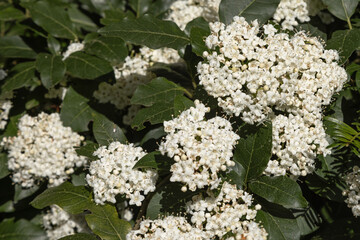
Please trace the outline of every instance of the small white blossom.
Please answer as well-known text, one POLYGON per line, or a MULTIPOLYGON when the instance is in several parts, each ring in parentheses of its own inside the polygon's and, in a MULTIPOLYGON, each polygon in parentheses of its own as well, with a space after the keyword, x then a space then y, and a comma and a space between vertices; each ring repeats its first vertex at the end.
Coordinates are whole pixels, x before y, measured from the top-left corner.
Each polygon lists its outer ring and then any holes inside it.
POLYGON ((18 126, 18 132, 17 136, 4 138, 1 143, 8 151, 8 167, 13 173, 12 178, 13 182, 20 184, 25 188, 32 187, 37 181, 41 181, 45 179, 49 179, 49 186, 56 186, 66 181, 70 174, 74 172, 74 167, 78 167, 82 166, 86 163, 86 159, 82 156, 78 156, 74 148, 81 145, 81 141, 85 138, 72 131, 70 127, 64 127, 60 119, 60 115, 56 113, 49 114, 41 113, 37 116, 33 117, 26 115, 20 118, 18 126))
POLYGON ((116 203, 115 196, 119 194, 125 194, 126 198, 130 199, 130 204, 140 206, 146 194, 155 190, 156 186, 155 185, 158 176, 156 170, 149 169, 142 171, 133 168, 136 163, 146 154, 141 147, 134 147, 133 144, 128 145, 122 144, 119 142, 112 142, 108 147, 104 146, 101 147, 94 152, 94 156, 98 156, 99 160, 91 162, 89 173, 86 177, 87 183, 94 189, 94 199, 97 204, 103 204, 106 202, 116 203))
POLYGON ((168 157, 174 158, 175 162, 171 167, 170 171, 172 172, 171 181, 184 183, 191 191, 208 186, 212 188, 216 188, 220 181, 218 174, 219 171, 225 171, 227 166, 233 166, 234 162, 230 160, 233 155, 232 151, 239 136, 232 131, 232 127, 229 121, 220 117, 216 117, 209 120, 205 120, 205 114, 211 110, 198 101, 200 100, 195 100, 195 106, 181 113, 178 117, 173 120, 164 122, 164 130, 167 134, 164 142, 162 142, 159 148, 162 154, 167 154, 168 157))
POLYGON ((5 128, 7 124, 9 113, 12 107, 12 102, 9 100, 0 100, 0 128, 1 130, 5 129, 5 128))
POLYGON ((353 171, 348 174, 346 178, 346 182, 348 187, 348 189, 343 192, 343 195, 347 196, 347 198, 344 203, 347 203, 348 207, 352 209, 352 212, 355 217, 359 217, 360 215, 360 169, 358 166, 354 166, 356 167, 353 167, 353 171))
POLYGON ((72 53, 83 50, 85 45, 83 43, 79 43, 76 42, 72 43, 68 46, 67 50, 63 53, 63 59, 61 60, 64 60, 69 57, 72 53))

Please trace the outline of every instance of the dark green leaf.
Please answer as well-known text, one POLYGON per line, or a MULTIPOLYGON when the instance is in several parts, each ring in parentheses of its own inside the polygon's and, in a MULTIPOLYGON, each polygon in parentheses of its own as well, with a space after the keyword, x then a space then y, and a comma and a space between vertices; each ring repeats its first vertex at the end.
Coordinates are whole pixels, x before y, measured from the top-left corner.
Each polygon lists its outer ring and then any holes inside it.
POLYGON ((29 10, 31 14, 32 19, 36 24, 43 28, 49 33, 55 37, 70 39, 77 39, 77 35, 75 31, 74 27, 65 9, 49 2, 45 1, 39 1, 35 3, 27 3, 22 5, 29 10))
POLYGON ((93 111, 87 103, 89 100, 85 97, 76 92, 71 86, 67 91, 63 102, 61 111, 60 116, 62 121, 65 126, 69 126, 75 131, 79 131, 79 132, 88 130, 88 124, 93 118, 93 111))
POLYGON ((331 37, 332 38, 327 41, 327 45, 326 48, 329 49, 336 49, 339 53, 340 59, 339 63, 342 64, 347 60, 356 49, 360 47, 360 29, 353 29, 351 30, 339 30, 334 32, 331 37))
POLYGON ((41 209, 48 206, 55 204, 59 206, 69 213, 74 214, 78 214, 83 212, 83 210, 90 209, 93 204, 91 200, 91 193, 87 190, 86 190, 84 186, 73 186, 70 182, 66 182, 56 187, 49 188, 35 198, 30 204, 37 209, 41 209))
POLYGON ((77 234, 66 236, 59 239, 60 240, 95 240, 99 239, 94 235, 92 234, 82 233, 77 233, 77 234))
POLYGON ((97 26, 89 17, 84 14, 79 10, 78 10, 76 5, 74 5, 74 6, 68 9, 69 19, 70 17, 70 19, 78 30, 81 28, 87 31, 92 32, 96 32, 97 30, 97 26))
POLYGON ((166 135, 166 132, 165 134, 163 126, 156 128, 151 130, 147 132, 143 138, 140 143, 140 145, 142 145, 151 139, 158 139, 166 135))
POLYGON ((5 36, 0 38, 0 56, 6 58, 28 58, 32 59, 36 57, 36 53, 28 46, 26 45, 22 39, 18 36, 5 36))
POLYGON ((20 186, 22 185, 17 184, 15 185, 15 189, 14 200, 13 198, 15 205, 19 201, 28 197, 34 194, 35 193, 39 190, 40 186, 36 185, 30 188, 25 188, 25 189, 20 186))
POLYGON ((249 187, 252 192, 262 197, 271 203, 275 203, 283 206, 287 208, 304 208, 307 206, 307 202, 303 196, 300 187, 296 182, 289 178, 285 176, 271 177, 266 176, 262 176, 254 180, 249 183, 249 187))
POLYGON ((27 85, 35 75, 35 61, 31 61, 33 62, 26 62, 17 64, 11 71, 10 73, 10 77, 7 78, 5 82, 2 86, 2 91, 6 92, 21 88, 27 85))
POLYGON ((114 23, 120 22, 125 18, 135 18, 135 16, 129 11, 125 13, 121 10, 117 9, 113 9, 111 10, 106 10, 105 13, 105 17, 100 20, 100 22, 104 25, 108 25, 114 23))
POLYGON ((305 31, 311 36, 317 37, 321 39, 326 41, 327 39, 327 34, 323 32, 316 27, 312 25, 309 23, 302 23, 295 27, 299 30, 303 30, 305 31))
POLYGON ((203 29, 203 31, 207 31, 208 33, 208 35, 210 35, 210 31, 209 24, 203 17, 198 17, 188 23, 185 28, 184 31, 189 36, 191 31, 194 27, 203 29))
POLYGON ((42 228, 24 219, 20 219, 19 221, 15 222, 12 221, 14 220, 5 220, 0 223, 0 239, 3 240, 46 240, 47 238, 46 234, 42 228))
POLYGON ((325 227, 321 229, 319 233, 310 240, 337 240, 344 239, 349 240, 351 239, 356 240, 360 238, 360 230, 359 226, 360 224, 360 220, 353 217, 349 217, 351 218, 339 218, 330 224, 329 224, 325 227))
POLYGON ((239 189, 242 189, 243 187, 245 176, 245 170, 243 166, 238 162, 235 162, 235 166, 229 168, 230 172, 226 173, 226 177, 228 180, 229 181, 237 185, 239 189))
MULTIPOLYGON (((344 187, 343 185, 338 178, 333 176, 332 177, 330 172, 329 176, 325 176, 325 178, 323 178, 315 174, 308 175, 306 178, 306 183, 310 190, 322 197, 328 199, 332 201, 340 202, 344 202, 344 198, 342 194, 344 187)), ((337 176, 337 174, 338 173, 333 173, 336 174, 335 176, 337 176)))
POLYGON ((244 181, 246 184, 249 180, 254 179, 261 175, 267 166, 269 159, 270 161, 272 146, 272 127, 271 123, 267 123, 266 125, 258 127, 250 126, 244 127, 239 131, 243 132, 238 135, 243 136, 239 141, 234 153, 234 160, 240 163, 245 169, 245 174, 244 181))
POLYGON ((181 95, 179 95, 175 97, 174 102, 174 117, 176 117, 182 113, 180 112, 182 112, 190 108, 195 106, 194 102, 187 98, 181 95))
POLYGON ((63 79, 65 75, 66 69, 65 65, 62 60, 62 57, 45 53, 41 53, 37 55, 36 60, 36 67, 37 69, 40 73, 41 80, 43 85, 48 89, 52 87, 58 83, 63 79))
POLYGON ((325 5, 327 5, 328 10, 334 15, 339 18, 345 21, 349 21, 350 17, 354 14, 356 8, 359 2, 359 0, 322 0, 325 5))
POLYGON ((7 7, 7 8, 0 10, 0 21, 9 21, 21 19, 25 17, 22 11, 19 10, 15 8, 11 7, 7 7))
POLYGON ((158 1, 153 1, 153 2, 150 6, 149 11, 148 9, 148 14, 152 15, 157 17, 167 12, 172 4, 177 0, 156 0, 158 1))
POLYGON ((49 34, 47 41, 48 41, 47 43, 48 47, 52 54, 56 54, 55 55, 60 53, 61 45, 60 47, 60 42, 55 38, 50 35, 49 34))
POLYGON ((135 164, 133 168, 151 168, 158 169, 158 165, 159 163, 157 162, 155 157, 162 154, 158 151, 155 151, 147 154, 143 157, 135 164))
POLYGON ((300 230, 295 219, 284 218, 271 215, 270 213, 265 212, 261 210, 257 212, 256 220, 261 222, 268 234, 268 240, 299 240, 300 238, 300 230))
POLYGON ((210 35, 209 31, 200 28, 194 27, 193 27, 190 34, 192 50, 195 54, 201 57, 203 57, 203 52, 210 50, 206 47, 205 42, 205 38, 209 35, 210 35))
POLYGON ((219 11, 219 16, 221 21, 227 25, 232 22, 234 16, 241 16, 245 17, 248 22, 258 19, 259 23, 262 24, 272 17, 276 10, 280 0, 244 0, 240 1, 234 0, 222 0, 220 4, 219 11))
POLYGON ((296 220, 301 232, 301 235, 307 235, 317 230, 323 221, 319 214, 311 207, 303 211, 294 213, 295 217, 296 215, 296 220))
POLYGON ((93 153, 99 146, 99 145, 93 142, 89 141, 87 141, 85 145, 81 147, 76 149, 77 154, 83 156, 85 156, 91 160, 98 160, 98 158, 94 156, 93 157, 93 153))
POLYGON ((94 79, 112 71, 114 70, 108 62, 94 56, 89 55, 81 52, 75 52, 65 59, 65 64, 68 72, 74 77, 85 79, 94 79))
POLYGON ((14 204, 12 200, 10 200, 0 205, 0 213, 7 213, 14 212, 15 210, 14 204))
POLYGON ((10 173, 8 169, 7 160, 8 162, 7 155, 3 153, 1 153, 0 156, 0 179, 1 179, 9 175, 10 173))
POLYGON ((103 115, 99 114, 95 114, 97 115, 94 118, 93 129, 93 133, 96 140, 100 145, 108 145, 109 143, 117 141, 122 143, 126 143, 127 141, 126 137, 123 132, 122 129, 103 115))
POLYGON ((139 17, 148 11, 148 10, 150 6, 150 2, 151 4, 152 0, 129 0, 129 4, 132 9, 136 12, 137 17, 139 17))
POLYGON ((87 185, 86 178, 86 174, 87 173, 83 172, 79 174, 72 174, 71 177, 71 183, 75 186, 83 186, 87 185))
POLYGON ((118 214, 115 207, 110 205, 105 205, 103 206, 99 205, 95 205, 90 208, 92 214, 86 215, 85 217, 89 227, 90 227, 93 232, 101 237, 101 239, 112 240, 126 240, 126 235, 131 229, 131 224, 123 220, 119 219, 118 214))
POLYGON ((146 15, 136 19, 130 19, 126 18, 118 22, 111 24, 100 29, 98 32, 106 36, 119 37, 128 42, 134 43, 135 44, 144 45, 154 49, 164 47, 168 47, 178 49, 184 46, 189 43, 189 39, 179 28, 175 23, 168 21, 163 21, 149 15, 146 15))
POLYGON ((113 65, 115 65, 120 63, 124 61, 128 54, 128 50, 126 45, 124 41, 122 39, 110 37, 106 37, 100 36, 86 44, 85 49, 87 53, 95 55, 106 60, 112 64, 113 65))

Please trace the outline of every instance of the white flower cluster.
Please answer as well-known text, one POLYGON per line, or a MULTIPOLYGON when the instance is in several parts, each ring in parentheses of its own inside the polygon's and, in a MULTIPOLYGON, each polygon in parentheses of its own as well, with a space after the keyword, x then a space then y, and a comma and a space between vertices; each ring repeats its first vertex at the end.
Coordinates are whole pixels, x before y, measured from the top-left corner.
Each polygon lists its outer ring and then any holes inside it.
POLYGON ((140 228, 137 230, 133 230, 128 233, 126 237, 127 240, 138 240, 142 239, 161 240, 174 240, 172 239, 181 240, 196 240, 207 239, 205 233, 199 229, 193 227, 188 223, 184 217, 167 216, 163 219, 151 220, 143 220, 140 224, 140 228))
POLYGON ((82 156, 78 156, 74 147, 79 146, 84 138, 76 133, 72 131, 70 127, 64 127, 61 121, 58 113, 47 114, 41 112, 38 116, 34 117, 27 115, 22 116, 19 121, 18 128, 18 134, 14 137, 3 138, 1 145, 5 147, 8 151, 8 168, 13 171, 12 181, 26 188, 32 187, 38 181, 49 179, 49 186, 56 186, 64 182, 74 171, 74 167, 78 167, 82 166, 86 163, 86 159, 82 156))
POLYGON ((347 196, 347 198, 344 203, 347 203, 348 207, 352 209, 352 214, 356 217, 360 216, 360 169, 358 166, 354 166, 356 167, 353 167, 353 172, 349 173, 346 178, 346 182, 348 186, 348 190, 343 191, 343 195, 347 196))
POLYGON ((57 240, 63 237, 77 233, 83 231, 86 226, 85 220, 79 217, 69 214, 56 205, 52 205, 49 210, 43 217, 43 224, 46 231, 47 237, 51 240, 57 240))
POLYGON ((94 152, 94 156, 98 156, 99 160, 91 162, 89 173, 86 177, 87 182, 94 190, 94 196, 96 204, 103 204, 107 201, 112 203, 116 203, 115 196, 119 194, 125 194, 126 198, 130 199, 129 204, 140 206, 146 194, 155 190, 156 186, 155 185, 158 177, 157 172, 151 169, 144 171, 133 169, 134 165, 146 154, 141 147, 134 147, 133 144, 128 145, 122 144, 119 142, 112 142, 108 147, 104 146, 101 147, 94 152))
POLYGON ((218 20, 218 13, 219 7, 221 0, 178 0, 173 2, 173 3, 170 7, 170 12, 167 19, 172 21, 176 23, 180 29, 184 30, 187 24, 194 19, 200 17, 204 17, 207 21, 212 22, 218 20))
MULTIPOLYGON (((132 57, 128 56, 125 60, 124 64, 120 67, 114 67, 116 81, 113 85, 106 82, 100 83, 98 90, 94 92, 94 97, 101 103, 111 102, 117 109, 123 109, 130 105, 130 100, 137 87, 142 84, 148 83, 155 75, 148 70, 155 62, 160 62, 169 64, 178 62, 181 59, 176 50, 167 48, 153 50, 146 47, 142 47, 139 53, 132 57)), ((133 111, 139 109, 135 107, 128 111, 131 111, 124 122, 125 124, 131 122, 131 118, 137 113, 133 111)))
POLYGON ((5 129, 5 128, 7 124, 9 114, 10 110, 12 107, 12 102, 9 100, 0 100, 0 128, 1 130, 5 129))
POLYGON ((232 127, 229 121, 220 117, 215 117, 209 120, 204 120, 206 113, 211 110, 198 101, 200 100, 195 100, 195 106, 183 112, 176 118, 170 121, 164 121, 164 130, 167 134, 165 141, 161 143, 159 149, 161 153, 174 159, 175 163, 171 167, 172 176, 170 180, 173 182, 181 182, 185 184, 181 190, 185 191, 189 188, 191 191, 208 186, 212 188, 216 188, 221 180, 218 176, 218 171, 225 171, 228 166, 233 166, 234 162, 230 160, 233 155, 232 151, 234 146, 240 137, 232 131, 232 127))
POLYGON ((236 185, 232 185, 224 181, 221 191, 216 198, 211 191, 207 192, 208 197, 203 197, 202 194, 194 196, 191 202, 187 202, 187 213, 191 214, 191 223, 195 225, 198 228, 204 231, 207 235, 206 239, 223 239, 222 237, 230 231, 234 236, 226 239, 233 240, 237 239, 260 240, 267 239, 267 233, 265 229, 261 227, 258 223, 254 221, 258 210, 262 209, 260 205, 251 208, 253 196, 242 190, 237 189, 236 185))
POLYGON ((63 53, 63 59, 61 60, 64 60, 69 57, 72 53, 83 50, 85 45, 83 43, 79 43, 76 42, 72 43, 68 46, 67 50, 63 53))
POLYGON ((310 21, 310 16, 314 16, 318 14, 321 10, 325 8, 321 0, 281 0, 277 8, 273 17, 275 21, 280 22, 283 29, 293 30, 294 26, 298 26, 298 21, 302 22, 306 22, 310 21))
POLYGON ((200 82, 208 93, 217 99, 219 106, 223 108, 225 112, 231 115, 240 116, 242 120, 250 124, 258 123, 270 118, 275 124, 282 124, 282 127, 274 127, 274 137, 278 136, 281 142, 274 142, 273 146, 278 163, 272 162, 272 170, 268 169, 268 172, 275 175, 284 174, 283 167, 287 170, 292 167, 294 175, 305 174, 312 169, 314 154, 329 153, 326 149, 327 144, 321 122, 321 116, 322 106, 330 103, 333 94, 341 90, 344 83, 347 79, 346 71, 336 63, 339 57, 335 50, 326 50, 318 39, 308 36, 303 32, 299 32, 291 37, 285 33, 280 33, 271 25, 264 25, 263 30, 264 35, 260 37, 261 30, 256 20, 249 25, 243 17, 234 17, 234 22, 227 26, 218 22, 210 24, 212 34, 206 38, 206 44, 209 49, 219 49, 219 51, 204 52, 205 61, 199 63, 198 68, 200 82), (300 140, 310 146, 296 150, 294 143, 290 143, 291 137, 282 135, 294 134, 305 128, 311 128, 306 133, 302 133, 302 139, 298 134, 294 141, 300 140), (281 112, 285 116, 279 117, 275 116, 277 112, 281 112), (312 149, 309 153, 303 153, 304 149, 312 149), (316 136, 311 136, 314 132, 319 134, 316 136), (281 169, 275 169, 277 163, 281 169), (284 123, 285 119, 291 123, 284 123), (299 166, 294 167, 293 162, 299 166))

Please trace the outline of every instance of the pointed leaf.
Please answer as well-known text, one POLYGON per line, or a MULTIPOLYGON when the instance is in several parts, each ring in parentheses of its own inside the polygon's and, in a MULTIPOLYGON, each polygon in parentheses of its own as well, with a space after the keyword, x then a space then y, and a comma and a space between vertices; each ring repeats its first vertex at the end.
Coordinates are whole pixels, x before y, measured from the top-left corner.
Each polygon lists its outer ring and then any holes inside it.
POLYGON ((27 85, 35 75, 35 62, 31 61, 33 62, 26 62, 17 64, 14 68, 11 69, 10 75, 11 76, 6 79, 4 84, 2 86, 2 91, 6 92, 21 88, 27 85))
POLYGON ((351 56, 354 51, 360 47, 360 29, 352 29, 350 30, 339 30, 334 32, 331 37, 332 38, 327 41, 327 45, 326 48, 329 49, 335 49, 339 52, 340 59, 339 63, 342 64, 351 56))
POLYGON ((194 102, 187 98, 181 95, 179 95, 175 97, 174 102, 174 117, 176 117, 182 113, 180 112, 182 112, 190 108, 195 106, 194 102))
POLYGON ((126 18, 120 21, 106 26, 100 29, 99 33, 105 36, 119 37, 128 42, 141 45, 144 45, 154 49, 164 47, 168 47, 178 49, 184 46, 189 43, 189 39, 179 28, 174 22, 160 20, 150 15, 146 15, 136 19, 130 19, 126 18))
POLYGON ((41 80, 43 85, 48 89, 52 87, 58 83, 63 79, 65 75, 66 69, 65 65, 62 60, 62 57, 54 55, 43 53, 41 53, 37 55, 36 62, 36 67, 37 69, 40 73, 41 80))
POLYGON ((87 141, 85 145, 80 147, 75 150, 76 151, 78 155, 84 156, 91 160, 97 160, 99 159, 95 156, 93 156, 94 151, 99 147, 99 144, 93 143, 95 142, 87 141))
POLYGON ((263 176, 259 178, 250 182, 249 187, 252 192, 260 196, 270 202, 278 204, 283 206, 287 208, 304 208, 307 206, 307 202, 303 196, 300 187, 296 182, 289 178, 285 176, 271 177, 263 176))
POLYGON ((65 64, 68 72, 74 77, 85 79, 94 79, 112 71, 113 71, 113 69, 110 64, 106 61, 96 57, 80 52, 76 52, 72 54, 65 60, 65 64))
POLYGON ((19 221, 15 222, 12 221, 14 220, 5 220, 0 223, 0 239, 3 240, 44 240, 48 239, 43 229, 40 227, 24 219, 20 219, 19 221))
POLYGON ((137 17, 139 17, 148 11, 148 10, 150 6, 150 2, 151 4, 152 0, 129 0, 129 4, 132 9, 136 12, 137 17))
POLYGON ((36 53, 28 46, 25 43, 19 36, 4 36, 0 38, 0 56, 6 58, 28 58, 32 59, 36 57, 36 53))
POLYGON ((203 52, 210 50, 206 47, 205 42, 205 38, 210 35, 210 32, 201 28, 195 27, 193 27, 190 34, 192 50, 195 54, 201 57, 203 57, 203 52))
POLYGON ((122 129, 103 115, 99 114, 95 114, 97 115, 94 117, 93 132, 94 136, 97 142, 101 145, 108 145, 109 143, 117 141, 125 144, 127 141, 126 137, 123 132, 122 129))
POLYGON ((17 9, 12 7, 8 7, 4 9, 1 9, 0 12, 0 21, 9 21, 21 19, 26 17, 25 16, 22 11, 21 11, 17 9))
POLYGON ((73 6, 74 7, 70 7, 68 10, 69 17, 71 21, 78 30, 81 28, 87 31, 92 32, 96 32, 98 28, 96 24, 86 15, 81 12, 78 8, 73 6))
POLYGON ((272 152, 272 127, 271 123, 267 123, 266 125, 258 127, 250 126, 245 127, 240 130, 242 133, 238 134, 243 137, 239 141, 234 153, 234 160, 238 162, 243 166, 245 170, 245 174, 244 181, 246 183, 250 180, 256 178, 261 175, 267 166, 268 162, 270 159, 272 152))
POLYGON ((234 16, 241 16, 245 17, 248 22, 258 19, 259 23, 262 24, 272 17, 275 12, 280 0, 244 0, 240 1, 236 0, 222 0, 220 4, 219 11, 219 16, 221 21, 227 25, 232 22, 234 16))
POLYGON ((327 5, 328 10, 334 15, 339 18, 347 22, 354 13, 357 6, 359 2, 359 0, 322 0, 325 5, 327 5))
POLYGON ((147 132, 143 138, 140 143, 140 145, 142 145, 151 139, 158 139, 166 135, 166 132, 165 134, 163 126, 156 128, 151 130, 147 132))

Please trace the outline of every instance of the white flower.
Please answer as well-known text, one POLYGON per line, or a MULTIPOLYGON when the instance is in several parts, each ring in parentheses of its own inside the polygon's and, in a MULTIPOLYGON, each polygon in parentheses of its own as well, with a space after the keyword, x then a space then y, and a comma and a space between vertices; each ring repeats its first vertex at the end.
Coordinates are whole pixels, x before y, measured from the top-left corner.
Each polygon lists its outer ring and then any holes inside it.
POLYGON ((74 147, 79 146, 84 138, 71 130, 71 128, 63 126, 58 113, 47 114, 41 112, 38 116, 34 117, 26 115, 20 118, 18 126, 18 132, 17 136, 4 138, 1 143, 8 151, 8 167, 13 173, 12 180, 25 188, 32 187, 38 181, 49 179, 49 186, 56 186, 64 182, 70 174, 74 172, 74 168, 82 166, 86 163, 86 159, 82 156, 78 156, 74 147))
POLYGON ((9 100, 0 100, 0 128, 1 130, 5 129, 6 125, 7 125, 8 117, 10 110, 12 107, 12 102, 9 100))
POLYGON ((218 174, 219 171, 225 171, 227 166, 233 166, 234 162, 230 160, 233 155, 232 151, 239 136, 232 131, 232 127, 229 121, 220 117, 216 117, 206 121, 205 114, 211 110, 198 101, 200 100, 195 100, 195 106, 183 112, 176 118, 170 121, 164 121, 164 129, 167 134, 164 142, 162 142, 159 148, 162 154, 167 154, 168 157, 174 158, 175 162, 171 167, 172 176, 170 180, 173 182, 183 182, 191 191, 208 186, 212 188, 216 188, 220 181, 218 174))
POLYGON ((76 43, 72 43, 68 46, 67 50, 63 53, 63 59, 61 60, 64 60, 69 57, 72 53, 83 50, 85 45, 82 43, 78 43, 74 42, 76 43))
POLYGON ((101 147, 94 152, 94 156, 98 156, 99 160, 91 162, 89 173, 86 177, 88 183, 94 190, 94 199, 97 204, 103 204, 107 201, 112 203, 116 203, 116 195, 121 194, 125 194, 126 198, 130 199, 130 204, 140 206, 144 198, 143 194, 145 195, 155 190, 156 186, 155 186, 158 175, 156 171, 150 169, 145 171, 141 171, 133 168, 137 161, 147 154, 139 147, 134 147, 133 144, 128 145, 122 144, 119 142, 112 142, 108 147, 104 146, 101 147))
POLYGON ((348 184, 348 189, 344 191, 343 195, 347 196, 347 198, 344 203, 347 203, 348 207, 352 209, 352 214, 356 217, 360 216, 360 169, 357 165, 353 167, 353 172, 351 172, 347 175, 346 180, 347 186, 348 184))

